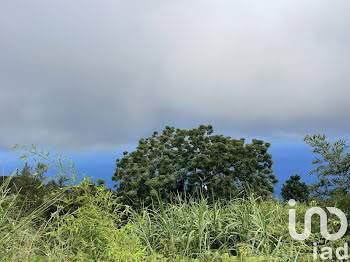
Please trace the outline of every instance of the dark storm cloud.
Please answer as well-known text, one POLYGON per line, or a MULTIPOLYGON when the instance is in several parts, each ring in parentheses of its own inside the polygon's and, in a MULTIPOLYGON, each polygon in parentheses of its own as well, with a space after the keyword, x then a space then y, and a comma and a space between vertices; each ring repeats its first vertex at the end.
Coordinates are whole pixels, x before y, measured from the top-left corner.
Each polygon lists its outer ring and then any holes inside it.
POLYGON ((349 110, 350 26, 347 13, 350 6, 348 1, 219 1, 78 1, 2 1, 0 8, 0 146, 7 147, 17 143, 33 143, 78 149, 83 147, 104 148, 136 142, 135 138, 146 135, 166 123, 181 125, 202 123, 212 123, 234 134, 267 134, 272 136, 299 137, 306 132, 322 131, 340 133, 350 130, 349 110))

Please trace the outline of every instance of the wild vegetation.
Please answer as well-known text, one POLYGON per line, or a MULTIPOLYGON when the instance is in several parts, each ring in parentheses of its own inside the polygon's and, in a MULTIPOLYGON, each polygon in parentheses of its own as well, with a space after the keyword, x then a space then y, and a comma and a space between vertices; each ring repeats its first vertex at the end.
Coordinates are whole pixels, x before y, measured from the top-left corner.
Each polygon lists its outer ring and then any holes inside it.
MULTIPOLYGON (((167 127, 162 135, 154 134, 151 138, 143 139, 135 151, 124 155, 118 162, 114 179, 117 183, 116 190, 109 189, 101 179, 96 186, 87 176, 78 181, 74 163, 59 155, 51 155, 34 147, 14 147, 20 154, 24 167, 3 178, 0 187, 0 261, 293 261, 313 261, 313 243, 317 243, 318 248, 325 246, 342 246, 350 237, 349 233, 337 241, 327 241, 320 234, 318 218, 312 221, 312 235, 302 242, 292 239, 288 230, 288 203, 271 196, 276 179, 271 170, 272 158, 267 152, 269 144, 256 139, 250 144, 245 144, 243 140, 235 140, 228 137, 212 135, 212 126, 201 126, 189 131, 167 127), (36 164, 33 169, 28 163, 36 164), (50 178, 49 173, 56 175, 50 178)), ((293 176, 284 186, 282 194, 286 199, 293 198, 297 200, 297 232, 304 230, 304 215, 307 209, 313 206, 337 206, 349 216, 349 197, 345 181, 349 166, 346 141, 330 143, 324 136, 306 136, 306 142, 312 146, 315 153, 320 155, 315 163, 320 183, 310 187, 300 181, 300 176, 293 176), (321 191, 326 197, 319 196, 321 191)), ((327 230, 335 233, 339 227, 339 220, 330 216, 327 230)))

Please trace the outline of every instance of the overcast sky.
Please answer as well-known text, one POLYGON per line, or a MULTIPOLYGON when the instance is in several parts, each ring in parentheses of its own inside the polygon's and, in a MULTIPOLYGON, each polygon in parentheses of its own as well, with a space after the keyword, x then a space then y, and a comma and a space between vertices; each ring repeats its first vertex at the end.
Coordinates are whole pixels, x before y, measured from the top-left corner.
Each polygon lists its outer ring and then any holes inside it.
POLYGON ((213 123, 215 129, 224 130, 226 135, 238 136, 259 135, 275 138, 301 138, 308 132, 325 132, 335 135, 346 134, 350 129, 350 73, 350 22, 349 17, 350 1, 308 0, 283 1, 279 0, 233 1, 204 0, 148 1, 32 0, 0 0, 0 148, 6 148, 16 143, 31 143, 68 149, 104 150, 136 143, 139 137, 150 135, 154 129, 159 129, 168 124, 180 127, 194 127, 200 123, 213 123))

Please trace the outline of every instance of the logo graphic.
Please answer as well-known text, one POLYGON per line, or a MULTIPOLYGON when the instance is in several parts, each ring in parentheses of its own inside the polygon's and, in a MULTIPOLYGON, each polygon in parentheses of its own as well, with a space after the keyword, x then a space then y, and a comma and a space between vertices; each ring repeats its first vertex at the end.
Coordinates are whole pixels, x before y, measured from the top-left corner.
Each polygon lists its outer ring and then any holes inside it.
MULTIPOLYGON (((296 231, 296 209, 289 209, 289 232, 292 238, 296 240, 305 240, 310 236, 311 232, 311 220, 313 215, 315 214, 319 215, 320 219, 320 232, 323 237, 327 240, 333 241, 339 239, 344 236, 347 230, 347 219, 345 215, 342 211, 337 208, 333 207, 326 207, 329 212, 336 215, 340 220, 341 225, 339 231, 333 234, 329 234, 327 228, 327 214, 322 208, 318 207, 313 207, 308 209, 304 217, 304 232, 299 235, 296 231)), ((295 206, 296 202, 293 198, 287 202, 291 207, 295 206)))

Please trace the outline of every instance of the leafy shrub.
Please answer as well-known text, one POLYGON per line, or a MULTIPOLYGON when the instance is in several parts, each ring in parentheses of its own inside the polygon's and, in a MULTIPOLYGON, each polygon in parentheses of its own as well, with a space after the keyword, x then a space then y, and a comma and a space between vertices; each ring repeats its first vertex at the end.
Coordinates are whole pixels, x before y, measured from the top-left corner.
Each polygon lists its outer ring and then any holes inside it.
POLYGON ((121 210, 121 206, 113 198, 112 192, 108 190, 103 186, 99 186, 94 197, 91 198, 87 195, 83 196, 85 204, 72 213, 61 215, 59 209, 53 216, 52 225, 47 233, 49 246, 47 252, 52 255, 51 261, 57 261, 57 258, 62 259, 63 256, 70 261, 140 261, 144 255, 144 250, 138 238, 133 232, 133 226, 129 223, 124 223, 121 218, 128 213, 128 209, 121 210))

